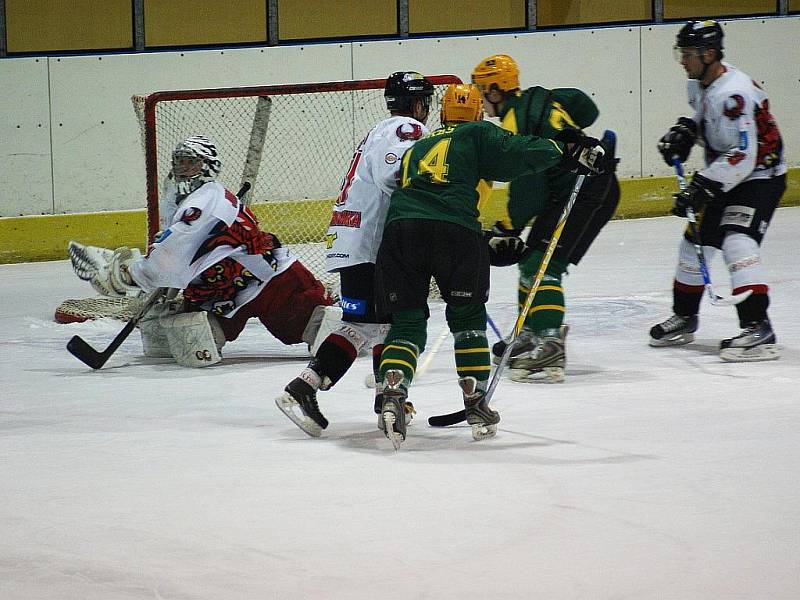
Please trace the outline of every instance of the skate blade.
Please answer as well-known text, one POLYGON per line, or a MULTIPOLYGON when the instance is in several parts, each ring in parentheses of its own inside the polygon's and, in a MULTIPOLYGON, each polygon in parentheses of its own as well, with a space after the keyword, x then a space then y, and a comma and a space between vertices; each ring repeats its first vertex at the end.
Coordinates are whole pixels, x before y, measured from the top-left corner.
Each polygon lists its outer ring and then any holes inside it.
POLYGON ((660 339, 650 338, 649 343, 650 347, 667 347, 684 345, 693 342, 695 338, 693 333, 687 333, 671 337, 665 337, 660 339))
POLYGON ((384 427, 383 430, 384 434, 392 444, 396 453, 398 451, 405 438, 399 433, 394 431, 394 426, 396 418, 394 412, 387 411, 382 414, 384 427))
POLYGON ((509 376, 512 381, 523 383, 563 383, 565 379, 565 371, 563 367, 546 367, 540 371, 531 372, 525 369, 510 369, 509 376))
POLYGON ((763 344, 749 349, 737 348, 727 348, 720 351, 720 358, 725 362, 752 362, 776 360, 780 358, 779 350, 775 344, 763 344))
POLYGON ((475 441, 479 441, 490 438, 495 436, 497 431, 497 425, 495 424, 476 423, 471 425, 472 431, 472 436, 475 441))
POLYGON ((312 437, 319 438, 322 432, 322 428, 318 424, 308 417, 304 415, 299 405, 289 393, 285 393, 275 399, 276 406, 296 425, 305 433, 312 437))

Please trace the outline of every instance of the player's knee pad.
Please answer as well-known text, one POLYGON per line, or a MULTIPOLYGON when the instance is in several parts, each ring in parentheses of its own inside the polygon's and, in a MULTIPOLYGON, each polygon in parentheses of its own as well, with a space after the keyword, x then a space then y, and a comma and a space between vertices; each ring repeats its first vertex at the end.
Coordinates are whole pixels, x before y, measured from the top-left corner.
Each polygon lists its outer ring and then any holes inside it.
POLYGON ((342 311, 340 307, 319 305, 313 311, 306 327, 302 335, 302 340, 309 345, 309 352, 314 357, 320 345, 327 336, 338 328, 342 321, 342 311))
POLYGON ((221 327, 214 316, 204 311, 179 314, 163 318, 161 321, 170 351, 177 363, 183 366, 194 367, 204 367, 213 365, 221 361, 220 349, 224 343, 224 336, 221 327))
POLYGON ((743 233, 728 233, 723 240, 722 249, 724 261, 730 273, 732 286, 734 289, 750 285, 765 284, 765 276, 760 257, 760 248, 758 242, 748 235, 743 233))
POLYGON ((446 319, 450 330, 454 336, 460 332, 466 332, 475 330, 485 332, 487 323, 486 309, 484 304, 472 304, 474 305, 456 306, 448 305, 445 312, 446 319))
MULTIPOLYGON (((700 268, 696 251, 693 244, 684 238, 681 238, 681 242, 679 248, 679 255, 678 264, 676 269, 675 278, 679 283, 690 286, 704 286, 704 280, 700 268)), ((712 247, 703 247, 706 264, 710 264, 716 253, 716 249, 712 247)))

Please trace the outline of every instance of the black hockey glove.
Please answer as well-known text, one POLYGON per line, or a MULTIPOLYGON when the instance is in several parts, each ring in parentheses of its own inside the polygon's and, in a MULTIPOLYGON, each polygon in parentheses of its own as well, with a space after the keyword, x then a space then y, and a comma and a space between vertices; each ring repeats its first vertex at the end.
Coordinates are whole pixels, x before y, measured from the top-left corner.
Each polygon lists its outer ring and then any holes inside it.
POLYGON ((508 266, 519 263, 523 259, 531 253, 532 249, 528 247, 522 239, 518 236, 521 230, 511 230, 506 228, 498 221, 491 231, 485 231, 484 236, 487 241, 489 249, 489 257, 490 265, 495 266, 508 266))
POLYGON ((605 169, 605 150, 598 139, 586 136, 576 129, 564 129, 558 133, 554 139, 565 144, 564 155, 558 167, 572 172, 585 175, 602 173, 605 169))
POLYGON ((673 159, 676 155, 681 162, 685 162, 688 158, 692 147, 695 143, 697 136, 697 128, 695 123, 691 118, 681 117, 677 122, 658 142, 658 149, 664 160, 669 166, 673 166, 673 159))
POLYGON ((671 213, 680 217, 686 217, 686 211, 687 207, 691 207, 695 212, 700 212, 711 201, 721 195, 722 191, 722 184, 707 178, 696 172, 686 189, 674 195, 674 205, 671 213))

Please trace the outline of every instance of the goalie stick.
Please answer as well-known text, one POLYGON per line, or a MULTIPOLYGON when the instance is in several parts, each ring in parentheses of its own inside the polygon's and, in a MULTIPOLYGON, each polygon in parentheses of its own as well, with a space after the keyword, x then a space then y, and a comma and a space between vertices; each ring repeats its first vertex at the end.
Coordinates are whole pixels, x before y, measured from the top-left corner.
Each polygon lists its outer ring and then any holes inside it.
MULTIPOLYGON (((570 212, 576 200, 585 179, 585 175, 581 174, 577 178, 569 199, 563 210, 562 214, 553 233, 531 287, 526 298, 525 303, 516 320, 515 325, 505 350, 499 363, 495 369, 485 395, 485 399, 488 404, 498 384, 509 358, 515 342, 521 330, 534 299, 559 240, 570 212)), ((429 425, 435 427, 444 427, 462 422, 466 419, 465 410, 461 410, 448 414, 431 416, 428 420, 429 425)), ((606 135, 614 135, 609 130, 606 135)))
POLYGON ((67 344, 67 350, 74 356, 93 369, 97 370, 101 368, 130 334, 139 322, 149 310, 166 292, 168 288, 158 288, 149 295, 139 312, 128 322, 104 351, 98 351, 77 335, 73 336, 67 344))
MULTIPOLYGON (((743 292, 727 297, 720 296, 714 292, 703 250, 694 210, 691 206, 686 206, 686 215, 690 231, 691 241, 694 247, 703 281, 706 292, 712 305, 719 306, 729 306, 738 304, 744 300, 752 294, 752 290, 748 289, 743 292)), ((683 168, 679 158, 676 155, 673 159, 673 165, 680 190, 684 191, 687 186, 683 168)))
MULTIPOLYGON (((67 344, 67 350, 74 356, 93 369, 99 370, 122 344, 153 305, 157 302, 168 292, 170 288, 158 288, 147 297, 139 312, 130 319, 105 350, 99 352, 78 335, 73 336, 67 344)), ((247 193, 251 186, 250 182, 245 182, 236 196, 240 199, 247 193)))

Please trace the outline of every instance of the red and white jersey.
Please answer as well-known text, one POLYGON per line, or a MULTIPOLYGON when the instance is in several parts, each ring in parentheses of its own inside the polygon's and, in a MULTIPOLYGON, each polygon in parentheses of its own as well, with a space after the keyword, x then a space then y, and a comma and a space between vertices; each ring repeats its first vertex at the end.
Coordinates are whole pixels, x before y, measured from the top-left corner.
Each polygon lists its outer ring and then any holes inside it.
POLYGON ((724 73, 705 88, 696 80, 689 80, 688 85, 689 103, 695 111, 693 119, 697 124, 701 140, 705 147, 705 158, 706 166, 700 173, 709 179, 721 183, 725 193, 744 181, 768 178, 786 173, 787 167, 780 133, 770 110, 768 97, 764 90, 745 73, 726 63, 722 63, 725 69, 724 73))
POLYGON ((131 265, 130 272, 135 282, 144 290, 151 291, 159 287, 183 288, 186 298, 218 316, 229 317, 260 293, 273 277, 285 271, 296 259, 286 247, 274 248, 274 237, 260 229, 253 213, 232 193, 216 182, 208 182, 189 195, 177 206, 170 223, 143 258, 131 265))
POLYGON ((327 233, 326 269, 330 272, 346 267, 364 263, 374 263, 383 234, 383 230, 391 194, 398 186, 399 171, 403 154, 413 143, 428 133, 428 129, 420 122, 408 116, 392 116, 376 125, 358 146, 343 180, 340 193, 335 203, 331 220, 327 233))

